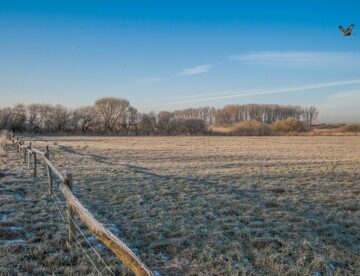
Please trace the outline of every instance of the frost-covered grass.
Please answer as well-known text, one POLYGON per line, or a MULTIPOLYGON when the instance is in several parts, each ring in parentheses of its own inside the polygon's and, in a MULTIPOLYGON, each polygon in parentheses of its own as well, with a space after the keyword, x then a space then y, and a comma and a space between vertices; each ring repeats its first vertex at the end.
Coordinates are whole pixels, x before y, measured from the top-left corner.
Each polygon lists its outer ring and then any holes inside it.
MULTIPOLYGON (((132 138, 96 137, 38 137, 35 146, 42 148, 49 143, 53 162, 59 170, 68 169, 74 173, 74 192, 99 220, 107 224, 152 270, 164 275, 230 275, 245 274, 250 275, 305 274, 328 275, 356 274, 360 269, 360 137, 136 137, 132 138)), ((11 189, 25 199, 16 203, 15 199, 8 198, 6 207, 0 200, 0 214, 7 215, 6 224, 14 220, 14 225, 30 235, 19 234, 10 239, 24 239, 24 243, 0 245, 8 250, 6 256, 0 254, 0 267, 6 258, 16 260, 39 245, 44 251, 41 258, 30 258, 31 269, 58 269, 59 273, 77 269, 80 274, 91 267, 81 255, 81 249, 70 253, 64 249, 65 230, 52 201, 47 196, 45 175, 35 181, 31 179, 30 173, 20 160, 11 155, 7 167, 7 173, 14 174, 15 178, 7 181, 6 189, 0 185, 0 196, 5 195, 4 190, 11 189), (2 211, 12 207, 17 209, 14 213, 2 211), (70 255, 74 258, 64 264, 61 258, 68 259, 70 255), (31 226, 28 220, 35 220, 37 226, 31 226), (40 241, 33 239, 40 236, 40 241)), ((114 269, 118 263, 111 253, 100 249, 114 269)), ((28 268, 17 268, 14 261, 6 268, 24 271, 28 268)))

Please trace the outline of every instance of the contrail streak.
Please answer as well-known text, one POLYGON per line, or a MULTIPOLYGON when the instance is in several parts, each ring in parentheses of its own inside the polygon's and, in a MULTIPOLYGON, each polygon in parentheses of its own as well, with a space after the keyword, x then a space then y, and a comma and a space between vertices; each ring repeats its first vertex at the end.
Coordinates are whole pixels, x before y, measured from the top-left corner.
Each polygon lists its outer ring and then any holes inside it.
POLYGON ((355 84, 360 84, 360 79, 356 80, 340 81, 334 82, 322 83, 306 85, 279 89, 267 89, 253 90, 243 91, 239 95, 239 92, 230 94, 229 93, 225 94, 206 94, 190 96, 186 97, 182 97, 182 99, 189 99, 187 100, 180 101, 169 103, 166 105, 175 105, 179 104, 192 103, 206 101, 212 101, 226 99, 246 97, 269 94, 276 94, 293 92, 309 90, 331 87, 346 85, 355 84))

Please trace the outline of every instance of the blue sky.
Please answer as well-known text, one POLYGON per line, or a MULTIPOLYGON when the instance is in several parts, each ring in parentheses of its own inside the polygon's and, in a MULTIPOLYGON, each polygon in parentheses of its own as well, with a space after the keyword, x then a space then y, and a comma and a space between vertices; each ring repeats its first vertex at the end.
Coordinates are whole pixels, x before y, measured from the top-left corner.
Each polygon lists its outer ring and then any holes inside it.
POLYGON ((315 105, 320 109, 320 120, 329 122, 360 121, 360 33, 355 25, 355 36, 343 37, 338 29, 338 25, 360 24, 360 1, 295 1, 204 1, 200 0, 186 1, 90 1, 32 1, 0 0, 0 106, 12 105, 19 102, 27 104, 32 102, 57 103, 72 107, 91 104, 98 98, 105 96, 114 96, 126 98, 141 111, 173 110, 187 107, 210 106, 221 107, 227 104, 264 103, 315 105))

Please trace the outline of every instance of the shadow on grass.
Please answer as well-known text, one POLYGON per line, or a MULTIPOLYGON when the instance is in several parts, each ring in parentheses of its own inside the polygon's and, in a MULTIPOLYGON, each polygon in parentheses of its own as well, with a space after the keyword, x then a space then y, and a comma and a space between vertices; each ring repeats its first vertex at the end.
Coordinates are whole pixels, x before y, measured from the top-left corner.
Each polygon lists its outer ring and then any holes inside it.
MULTIPOLYGON (((142 167, 139 166, 122 164, 123 167, 133 170, 133 172, 138 173, 144 174, 144 175, 161 179, 165 180, 186 181, 194 182, 197 184, 203 185, 203 186, 215 188, 216 187, 220 189, 227 189, 231 192, 236 193, 242 193, 247 192, 251 193, 255 193, 258 191, 255 189, 245 189, 234 186, 233 187, 231 183, 227 184, 222 184, 203 178, 188 176, 181 176, 163 175, 153 172, 149 171, 149 169, 142 167)), ((259 200, 259 195, 258 193, 256 199, 259 200)))
MULTIPOLYGON (((327 211, 328 205, 305 194, 292 198, 291 194, 282 193, 278 195, 275 190, 260 187, 256 189, 245 189, 231 183, 224 184, 197 177, 164 175, 154 172, 147 168, 139 166, 122 164, 121 166, 135 173, 139 173, 142 177, 135 176, 132 180, 121 182, 121 189, 115 182, 111 188, 112 193, 109 199, 93 207, 97 210, 107 210, 101 214, 113 222, 122 226, 120 235, 147 255, 155 254, 156 261, 159 265, 165 262, 162 258, 170 260, 189 253, 201 256, 205 252, 212 250, 217 251, 221 254, 229 255, 232 247, 239 247, 246 259, 254 260, 253 250, 269 249, 286 255, 287 247, 295 248, 299 247, 297 255, 291 255, 287 256, 295 262, 305 253, 315 258, 318 254, 325 256, 326 260, 334 260, 336 266, 346 269, 348 264, 343 257, 333 258, 327 250, 329 246, 340 252, 346 252, 351 255, 360 255, 360 240, 356 225, 352 225, 331 211, 327 211), (311 245, 310 249, 302 249, 301 244, 305 241, 309 241, 311 245), (278 220, 276 213, 286 213, 286 217, 278 220), (286 197, 286 202, 277 200, 281 197, 286 197), (309 205, 304 212, 303 206, 309 205)), ((302 175, 292 175, 293 178, 301 179, 302 175)))
POLYGON ((67 153, 83 156, 89 156, 93 160, 99 163, 110 165, 114 165, 116 164, 106 161, 109 159, 106 157, 94 154, 90 154, 84 153, 77 151, 71 147, 69 147, 61 145, 57 145, 59 149, 67 153))

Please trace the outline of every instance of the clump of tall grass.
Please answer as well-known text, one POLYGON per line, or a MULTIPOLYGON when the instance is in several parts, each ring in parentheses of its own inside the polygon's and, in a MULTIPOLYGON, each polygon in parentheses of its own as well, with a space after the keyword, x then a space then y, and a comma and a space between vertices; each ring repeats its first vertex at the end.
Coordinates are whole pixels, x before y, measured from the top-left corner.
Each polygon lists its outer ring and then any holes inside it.
POLYGON ((310 130, 310 127, 308 126, 303 122, 295 118, 291 117, 284 120, 279 120, 273 123, 272 127, 271 128, 274 133, 279 133, 306 132, 310 130))
POLYGON ((247 136, 265 136, 270 135, 272 134, 271 127, 268 125, 258 121, 254 120, 251 120, 247 121, 243 121, 236 124, 232 126, 229 132, 230 135, 247 136))
POLYGON ((343 132, 356 132, 356 133, 360 132, 360 124, 346 124, 342 129, 343 132))

